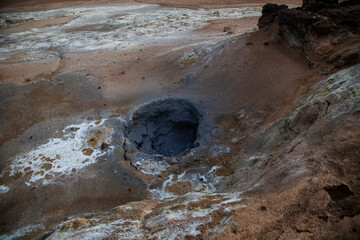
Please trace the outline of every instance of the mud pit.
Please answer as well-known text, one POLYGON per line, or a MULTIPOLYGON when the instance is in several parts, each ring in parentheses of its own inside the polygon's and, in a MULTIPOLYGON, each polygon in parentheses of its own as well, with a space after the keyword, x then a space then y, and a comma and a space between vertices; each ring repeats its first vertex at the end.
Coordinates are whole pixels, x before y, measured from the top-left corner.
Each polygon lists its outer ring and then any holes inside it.
POLYGON ((135 112, 133 113, 132 118, 126 129, 126 133, 128 137, 136 146, 141 152, 152 154, 158 154, 166 156, 174 156, 180 154, 186 150, 194 147, 197 137, 199 122, 199 113, 192 104, 185 100, 179 99, 167 99, 163 100, 158 100, 143 106, 135 112))

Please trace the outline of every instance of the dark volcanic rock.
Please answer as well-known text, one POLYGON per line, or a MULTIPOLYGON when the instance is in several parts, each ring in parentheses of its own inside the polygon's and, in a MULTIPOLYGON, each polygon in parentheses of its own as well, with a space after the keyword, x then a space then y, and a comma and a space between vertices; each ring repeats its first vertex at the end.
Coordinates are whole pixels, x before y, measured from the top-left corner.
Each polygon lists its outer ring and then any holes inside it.
POLYGON ((346 0, 348 1, 344 1, 340 3, 341 8, 342 7, 346 7, 355 5, 360 4, 360 0, 346 0))
POLYGON ((317 12, 325 8, 335 8, 339 6, 338 0, 304 0, 303 2, 302 9, 306 11, 317 12))
POLYGON ((278 16, 279 33, 291 46, 296 47, 302 47, 307 29, 310 25, 318 21, 320 21, 319 17, 312 13, 296 9, 285 9, 280 12, 278 16))
POLYGON ((102 143, 100 148, 102 149, 100 150, 105 150, 109 148, 109 144, 105 143, 102 143))
POLYGON ((341 185, 326 186, 324 189, 330 196, 333 201, 336 201, 341 200, 348 197, 348 196, 353 195, 353 194, 352 190, 351 192, 348 186, 344 184, 339 184, 341 185))
POLYGON ((360 62, 359 52, 360 50, 357 46, 360 42, 360 1, 356 0, 346 1, 339 4, 337 0, 326 1, 324 0, 304 0, 301 8, 290 9, 283 5, 269 4, 265 5, 263 9, 263 14, 258 23, 260 29, 270 25, 277 24, 278 31, 280 38, 286 41, 290 46, 302 49, 303 54, 309 61, 311 66, 321 64, 330 64, 336 67, 342 67, 348 65, 352 65, 360 62))
POLYGON ((227 32, 231 31, 231 28, 229 27, 224 27, 223 32, 227 32))
POLYGON ((264 5, 262 11, 262 15, 259 20, 258 22, 258 26, 260 29, 264 27, 273 22, 274 22, 275 18, 278 14, 280 10, 289 8, 285 5, 280 5, 268 3, 269 4, 264 5))
POLYGON ((355 33, 359 34, 360 32, 360 4, 357 4, 357 6, 352 6, 347 8, 343 8, 323 9, 317 13, 328 18, 332 20, 331 21, 335 23, 338 28, 347 29, 352 32, 355 33))

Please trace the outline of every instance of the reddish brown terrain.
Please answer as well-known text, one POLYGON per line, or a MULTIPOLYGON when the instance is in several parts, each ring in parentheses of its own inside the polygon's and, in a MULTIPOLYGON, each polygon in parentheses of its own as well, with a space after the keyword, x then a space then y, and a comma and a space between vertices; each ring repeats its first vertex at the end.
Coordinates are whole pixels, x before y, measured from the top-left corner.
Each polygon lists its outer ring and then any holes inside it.
POLYGON ((65 0, 30 0, 26 1, 18 0, 3 0, 0 4, 2 11, 36 10, 51 9, 62 7, 75 6, 81 5, 102 4, 125 3, 148 3, 159 4, 163 6, 170 7, 198 8, 208 8, 210 9, 228 7, 235 7, 256 5, 261 6, 269 2, 280 4, 284 4, 294 6, 299 6, 302 2, 299 0, 282 0, 270 1, 262 0, 258 1, 250 0, 225 0, 221 1, 211 0, 199 0, 195 1, 189 0, 79 0, 75 1, 65 0))
POLYGON ((115 1, 34 1, 1 1, 0 58, 0 239, 359 239, 360 235, 360 61, 360 4, 356 1, 303 1, 273 1, 298 8, 269 4, 260 9, 267 1, 115 1), (175 154, 168 154, 189 137, 182 134, 191 131, 196 131, 195 140, 175 154), (176 132, 180 137, 168 137, 164 144, 157 146, 158 139, 176 132))

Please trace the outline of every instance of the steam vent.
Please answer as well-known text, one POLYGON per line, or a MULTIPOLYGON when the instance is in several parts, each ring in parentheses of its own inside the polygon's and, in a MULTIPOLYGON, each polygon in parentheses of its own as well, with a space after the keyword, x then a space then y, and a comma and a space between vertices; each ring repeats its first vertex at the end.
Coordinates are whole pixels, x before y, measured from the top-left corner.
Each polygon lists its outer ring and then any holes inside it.
POLYGON ((360 0, 144 0, 0 0, 0 240, 106 240, 158 240, 337 239, 360 240, 360 0))

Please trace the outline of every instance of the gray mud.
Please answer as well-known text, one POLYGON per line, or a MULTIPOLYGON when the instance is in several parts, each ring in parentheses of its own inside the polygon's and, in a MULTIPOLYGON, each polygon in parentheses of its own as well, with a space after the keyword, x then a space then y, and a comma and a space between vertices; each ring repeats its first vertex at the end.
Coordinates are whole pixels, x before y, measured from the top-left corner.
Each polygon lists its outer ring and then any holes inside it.
POLYGON ((137 149, 145 153, 154 154, 160 154, 166 156, 175 156, 180 154, 186 150, 197 146, 196 142, 198 135, 198 128, 200 119, 200 115, 194 106, 188 101, 180 99, 167 99, 163 100, 158 100, 143 106, 135 112, 133 113, 132 118, 126 129, 126 135, 135 145, 137 149))

